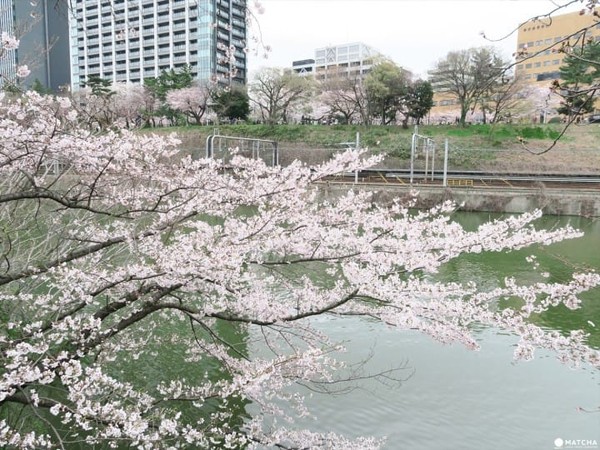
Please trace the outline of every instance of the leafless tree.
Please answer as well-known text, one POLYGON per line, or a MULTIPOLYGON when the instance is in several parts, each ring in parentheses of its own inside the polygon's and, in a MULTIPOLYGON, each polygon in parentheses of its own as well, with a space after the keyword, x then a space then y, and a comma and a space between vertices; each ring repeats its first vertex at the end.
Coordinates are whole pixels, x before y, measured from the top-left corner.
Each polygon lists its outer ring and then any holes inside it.
POLYGON ((277 68, 264 68, 256 74, 249 86, 249 92, 250 100, 257 108, 261 118, 265 123, 274 124, 280 121, 286 122, 288 118, 288 114, 292 108, 301 104, 309 99, 313 92, 313 87, 312 80, 303 77, 292 72, 285 72, 277 68))
POLYGON ((465 50, 449 52, 446 57, 439 61, 430 73, 430 81, 437 92, 448 93, 456 98, 460 106, 460 123, 464 125, 468 111, 475 108, 480 100, 490 92, 490 88, 501 78, 504 72, 504 68, 507 64, 493 47, 481 47, 465 50))
POLYGON ((367 111, 366 97, 361 79, 357 77, 345 77, 336 77, 324 80, 319 84, 320 93, 319 98, 329 111, 329 115, 333 116, 337 115, 341 116, 346 123, 350 123, 356 120, 366 124, 370 123, 367 111))

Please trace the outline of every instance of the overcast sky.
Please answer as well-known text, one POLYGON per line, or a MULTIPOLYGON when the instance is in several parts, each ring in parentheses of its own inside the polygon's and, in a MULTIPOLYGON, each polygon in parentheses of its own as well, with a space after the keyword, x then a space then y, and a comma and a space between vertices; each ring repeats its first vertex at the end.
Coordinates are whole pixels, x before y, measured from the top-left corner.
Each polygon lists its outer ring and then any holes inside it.
MULTIPOLYGON (((521 23, 535 16, 550 12, 559 4, 566 4, 566 0, 332 0, 260 0, 265 12, 258 16, 263 43, 273 48, 267 60, 260 56, 249 55, 250 76, 261 67, 290 67, 293 61, 314 57, 314 50, 321 47, 356 42, 362 42, 375 48, 398 64, 418 75, 425 76, 435 63, 451 51, 492 44, 509 60, 516 49, 516 33, 506 37, 521 23), (491 42, 480 35, 483 31, 489 39, 502 39, 498 42, 491 42)), ((582 8, 579 3, 562 12, 571 12, 582 8)), ((257 35, 259 30, 257 26, 253 26, 250 34, 257 35)))

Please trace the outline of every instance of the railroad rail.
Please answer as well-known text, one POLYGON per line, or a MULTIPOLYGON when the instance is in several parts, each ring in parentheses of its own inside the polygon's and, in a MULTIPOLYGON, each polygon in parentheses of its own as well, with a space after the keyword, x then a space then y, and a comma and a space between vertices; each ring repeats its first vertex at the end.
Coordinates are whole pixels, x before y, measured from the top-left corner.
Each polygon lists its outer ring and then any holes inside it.
MULTIPOLYGON (((465 187, 476 186, 480 187, 491 186, 496 187, 500 186, 511 187, 530 186, 535 184, 542 183, 547 186, 561 186, 567 188, 585 187, 586 188, 600 189, 600 174, 525 173, 497 173, 481 171, 448 171, 446 175, 446 185, 450 187, 465 187)), ((345 173, 329 179, 329 181, 380 184, 410 184, 411 171, 407 169, 368 169, 357 172, 345 173)), ((444 178, 443 173, 427 173, 423 171, 413 171, 413 185, 422 185, 426 184, 437 185, 443 184, 444 178)))

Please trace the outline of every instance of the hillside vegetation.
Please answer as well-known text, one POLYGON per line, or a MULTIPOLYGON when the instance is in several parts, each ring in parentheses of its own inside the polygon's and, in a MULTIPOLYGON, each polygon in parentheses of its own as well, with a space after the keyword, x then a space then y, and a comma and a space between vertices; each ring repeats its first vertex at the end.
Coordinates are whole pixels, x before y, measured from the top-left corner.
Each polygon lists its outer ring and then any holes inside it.
MULTIPOLYGON (((559 124, 533 125, 472 125, 464 128, 453 126, 420 126, 417 130, 391 126, 319 125, 263 125, 241 124, 239 125, 197 126, 146 130, 144 132, 176 132, 183 142, 183 148, 200 156, 204 154, 206 138, 212 134, 278 141, 281 163, 286 164, 295 158, 314 163, 329 158, 333 153, 356 141, 358 132, 360 145, 375 153, 383 153, 387 156, 383 166, 391 168, 409 167, 412 135, 417 131, 419 135, 431 138, 435 143, 435 162, 437 169, 442 167, 445 141, 449 143, 449 168, 454 169, 487 170, 509 172, 600 173, 600 124, 572 125, 551 150, 543 154, 533 154, 545 151, 560 135, 563 127, 559 124)), ((425 156, 419 152, 415 163, 417 167, 424 164, 425 156)))

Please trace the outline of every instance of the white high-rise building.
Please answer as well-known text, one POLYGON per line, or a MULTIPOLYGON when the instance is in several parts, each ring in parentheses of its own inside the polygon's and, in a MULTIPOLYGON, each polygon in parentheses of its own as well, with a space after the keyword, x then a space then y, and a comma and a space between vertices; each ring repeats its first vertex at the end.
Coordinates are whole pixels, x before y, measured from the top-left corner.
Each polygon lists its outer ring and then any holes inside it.
POLYGON ((300 75, 313 75, 318 80, 322 80, 333 79, 343 77, 343 78, 362 79, 371 70, 376 58, 381 57, 381 53, 372 47, 360 42, 355 42, 341 45, 324 47, 315 49, 314 58, 300 61, 296 61, 292 63, 293 70, 300 75))
POLYGON ((71 83, 74 90, 80 88, 89 76, 94 75, 115 82, 143 83, 144 78, 157 78, 163 70, 178 69, 189 66, 195 79, 217 81, 222 84, 245 83, 247 75, 246 56, 246 0, 75 0, 69 23, 71 63, 71 83))

